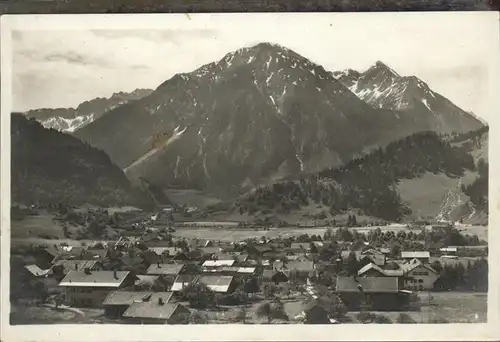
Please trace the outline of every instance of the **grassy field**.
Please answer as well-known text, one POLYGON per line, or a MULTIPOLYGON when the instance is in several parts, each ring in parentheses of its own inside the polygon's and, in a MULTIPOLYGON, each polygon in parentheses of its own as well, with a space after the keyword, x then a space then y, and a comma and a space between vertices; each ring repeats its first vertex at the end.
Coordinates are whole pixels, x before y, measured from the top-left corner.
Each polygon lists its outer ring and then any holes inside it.
MULTIPOLYGON (((47 236, 54 237, 60 239, 64 239, 63 229, 60 221, 53 221, 54 215, 47 212, 40 212, 39 215, 27 216, 21 220, 17 221, 15 220, 11 221, 11 238, 29 238, 47 236)), ((74 227, 69 227, 69 231, 75 231, 74 227)))
MULTIPOLYGON (((234 241, 243 240, 249 238, 259 238, 263 236, 270 238, 296 236, 304 234, 315 235, 323 235, 328 228, 327 227, 309 228, 283 227, 278 228, 272 228, 268 230, 259 229, 223 228, 178 228, 174 235, 187 238, 192 238, 209 239, 225 241, 234 241)), ((479 226, 472 226, 468 227, 460 228, 463 234, 476 234, 481 239, 487 240, 487 227, 479 226)), ((393 231, 397 233, 399 231, 409 231, 409 229, 403 226, 384 226, 380 227, 382 231, 393 231)), ((364 233, 377 228, 375 227, 360 227, 358 228, 349 228, 364 233)))
MULTIPOLYGON (((450 323, 485 323, 487 320, 487 293, 446 292, 431 292, 432 298, 429 305, 427 293, 421 293, 422 306, 421 311, 415 312, 404 312, 413 318, 417 323, 430 323, 431 320, 438 318, 446 319, 450 323)), ((372 312, 388 317, 394 323, 401 312, 372 312)), ((348 315, 356 324, 356 315, 360 312, 349 312, 348 315)))

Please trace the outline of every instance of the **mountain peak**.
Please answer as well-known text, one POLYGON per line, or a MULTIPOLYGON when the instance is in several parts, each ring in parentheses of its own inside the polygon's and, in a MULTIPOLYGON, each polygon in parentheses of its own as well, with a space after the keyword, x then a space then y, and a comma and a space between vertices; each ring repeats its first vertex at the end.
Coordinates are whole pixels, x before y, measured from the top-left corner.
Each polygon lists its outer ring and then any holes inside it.
POLYGON ((379 60, 380 61, 376 61, 375 64, 368 69, 367 72, 371 70, 376 70, 379 72, 387 72, 393 76, 394 77, 399 77, 401 76, 386 64, 383 62, 379 60))

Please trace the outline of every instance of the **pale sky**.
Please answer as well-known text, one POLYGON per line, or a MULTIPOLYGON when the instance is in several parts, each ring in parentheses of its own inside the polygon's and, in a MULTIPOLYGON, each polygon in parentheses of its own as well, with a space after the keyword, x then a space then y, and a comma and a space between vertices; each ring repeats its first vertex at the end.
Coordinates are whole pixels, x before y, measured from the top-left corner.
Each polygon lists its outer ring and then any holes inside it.
POLYGON ((415 75, 428 83, 433 90, 440 93, 465 110, 471 110, 488 121, 485 103, 490 69, 491 41, 485 39, 492 27, 483 25, 481 16, 465 16, 459 20, 452 16, 440 16, 432 13, 426 17, 415 15, 392 20, 383 16, 368 16, 355 20, 355 16, 335 16, 322 20, 282 20, 279 25, 267 25, 251 17, 228 29, 222 25, 204 25, 163 28, 159 27, 134 29, 134 22, 130 21, 127 29, 86 29, 80 25, 78 29, 30 30, 14 31, 12 36, 13 58, 13 109, 19 111, 36 108, 77 106, 81 102, 98 97, 108 97, 119 91, 131 91, 137 88, 154 88, 177 73, 191 71, 204 64, 220 59, 228 52, 265 41, 279 44, 289 48, 332 71, 350 68, 363 71, 379 59, 402 75, 415 75))

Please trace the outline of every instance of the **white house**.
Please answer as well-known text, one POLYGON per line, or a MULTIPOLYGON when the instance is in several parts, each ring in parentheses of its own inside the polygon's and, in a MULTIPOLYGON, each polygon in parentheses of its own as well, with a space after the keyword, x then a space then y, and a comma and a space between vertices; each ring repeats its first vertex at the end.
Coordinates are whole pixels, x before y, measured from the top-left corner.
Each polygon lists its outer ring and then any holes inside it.
POLYGON ((88 268, 81 271, 72 271, 67 274, 59 284, 59 286, 65 288, 65 296, 67 304, 77 307, 101 307, 107 295, 111 292, 134 284, 136 277, 131 275, 129 271, 92 271, 88 268))

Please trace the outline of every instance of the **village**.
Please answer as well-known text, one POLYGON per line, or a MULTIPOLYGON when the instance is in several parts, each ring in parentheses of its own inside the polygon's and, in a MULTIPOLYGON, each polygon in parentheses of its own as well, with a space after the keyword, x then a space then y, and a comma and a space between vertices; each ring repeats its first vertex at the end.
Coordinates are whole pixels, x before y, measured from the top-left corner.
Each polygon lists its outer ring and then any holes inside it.
MULTIPOLYGON (((168 214, 162 221, 158 215, 128 214, 121 216, 121 226, 111 238, 75 239, 71 243, 54 240, 50 243, 13 245, 11 263, 11 322, 38 323, 48 320, 62 323, 184 324, 299 324, 480 322, 486 320, 486 303, 488 276, 487 243, 476 236, 464 234, 452 224, 423 225, 419 223, 412 224, 411 229, 395 231, 372 226, 361 232, 342 223, 323 229, 323 234, 307 234, 271 237, 259 236, 232 241, 178 236, 179 232, 196 228, 237 230, 243 228, 230 223, 225 227, 203 222, 171 221, 168 214)), ((261 227, 250 230, 265 231, 270 227, 261 227)), ((63 221, 71 223, 66 213, 63 221)))

